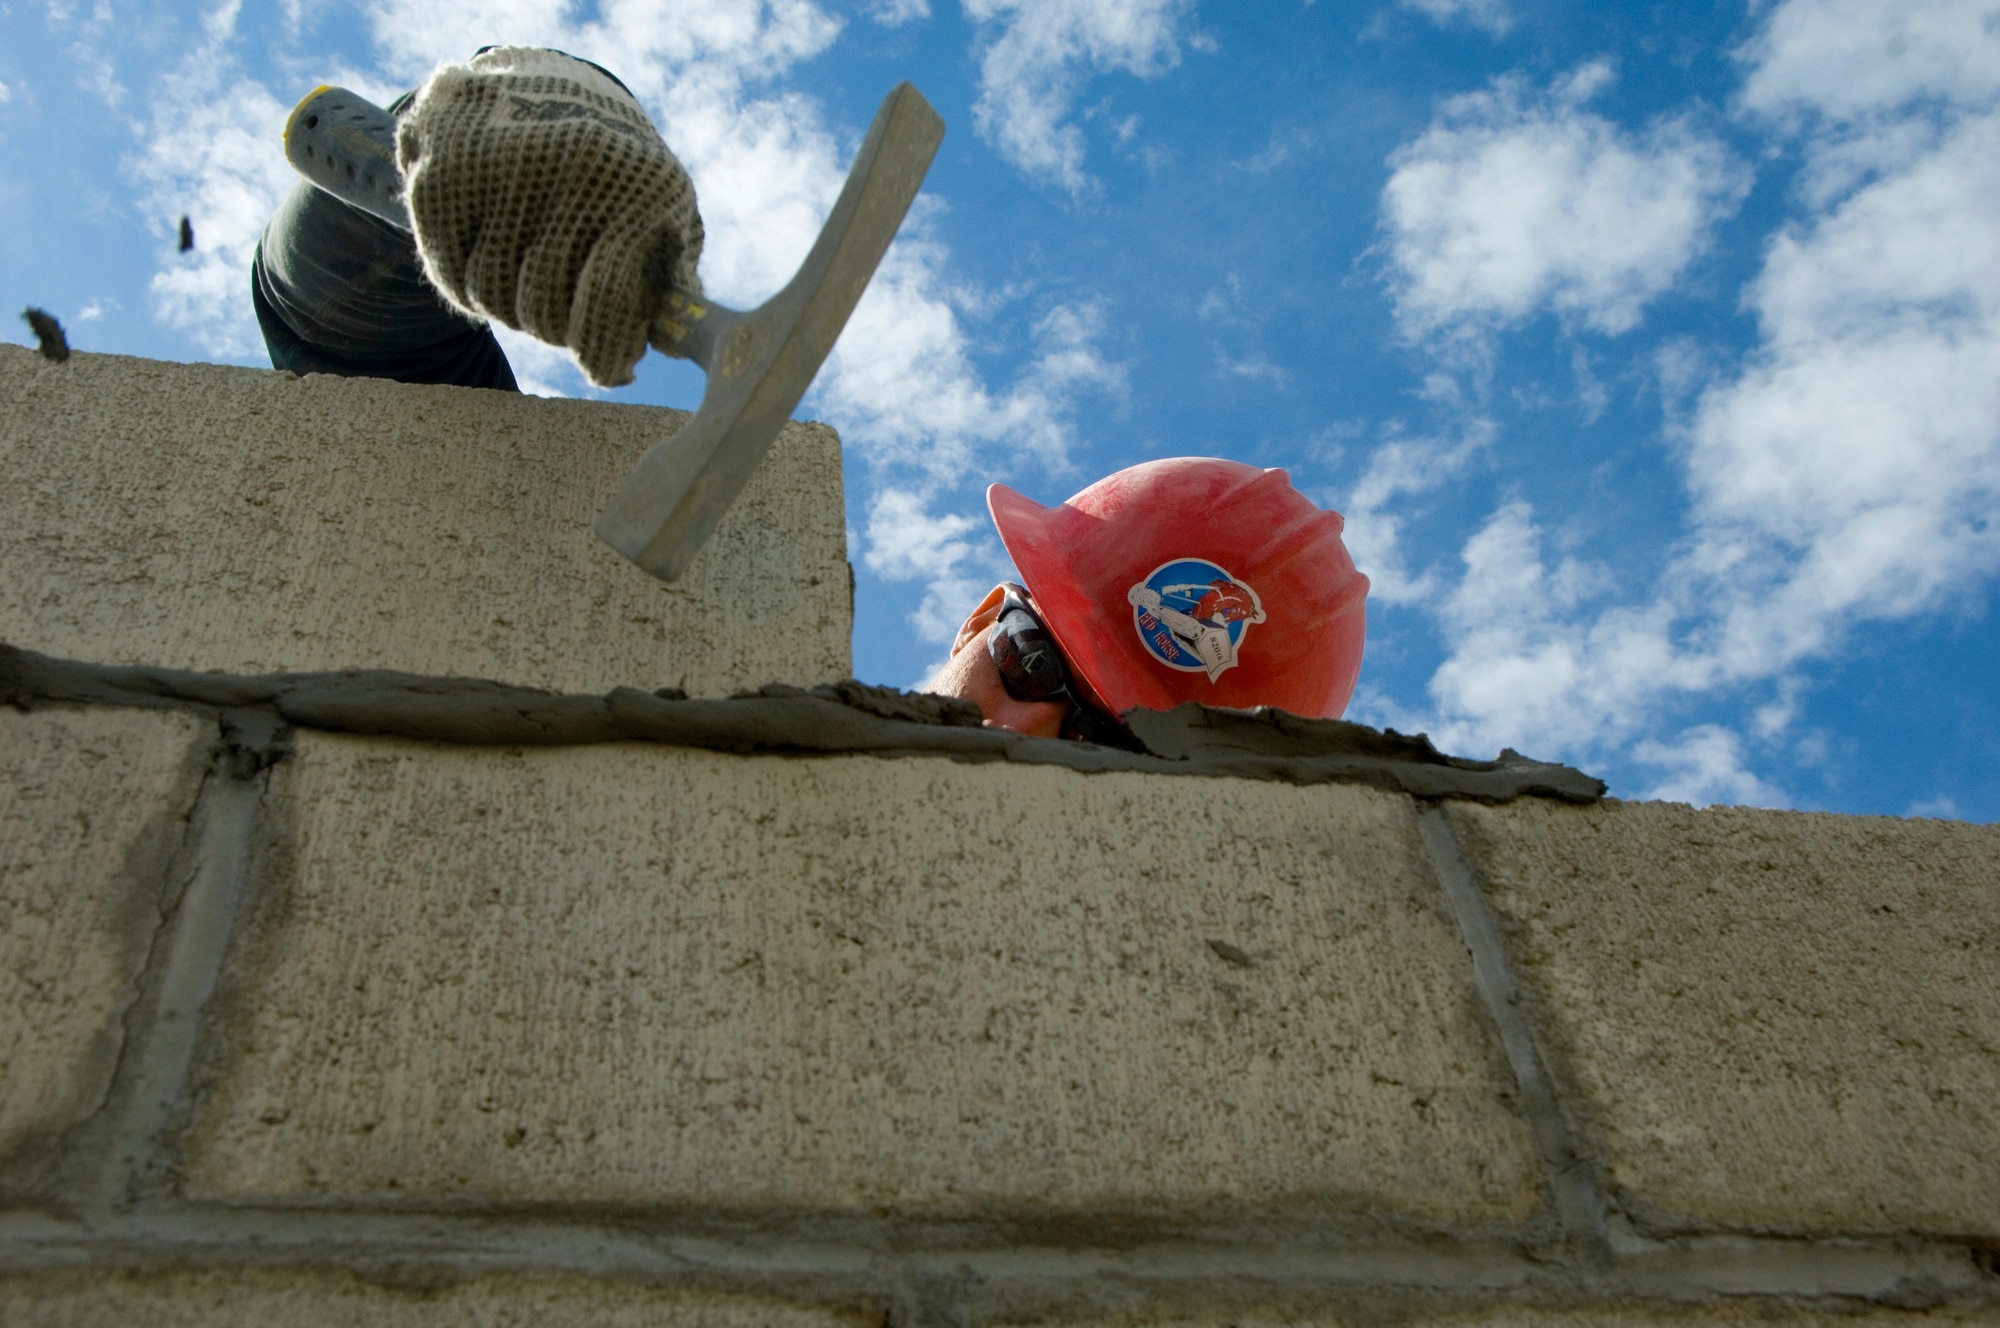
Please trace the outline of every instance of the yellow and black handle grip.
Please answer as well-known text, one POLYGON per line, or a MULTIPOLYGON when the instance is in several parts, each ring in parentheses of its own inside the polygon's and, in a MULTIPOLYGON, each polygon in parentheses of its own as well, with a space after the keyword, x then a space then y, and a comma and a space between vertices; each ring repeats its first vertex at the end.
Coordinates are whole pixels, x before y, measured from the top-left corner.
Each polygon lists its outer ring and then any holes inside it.
POLYGON ((286 158, 307 181, 348 203, 406 231, 412 229, 396 161, 396 120, 392 114, 347 89, 322 84, 298 103, 289 116, 283 133, 286 158))

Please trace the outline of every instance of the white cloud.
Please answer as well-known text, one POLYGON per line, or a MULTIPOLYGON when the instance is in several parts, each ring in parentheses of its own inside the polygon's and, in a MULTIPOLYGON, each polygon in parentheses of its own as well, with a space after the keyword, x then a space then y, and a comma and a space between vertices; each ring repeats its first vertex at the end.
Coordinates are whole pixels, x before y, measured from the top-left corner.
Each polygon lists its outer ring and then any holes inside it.
POLYGON ((977 534, 980 528, 974 519, 960 514, 932 515, 922 495, 893 486, 877 493, 870 505, 870 533, 865 561, 870 570, 889 579, 909 580, 941 567, 953 565, 971 555, 973 545, 967 537, 977 534))
POLYGON ((1069 474, 1070 400, 1085 390, 1117 393, 1123 387, 1123 369, 1106 361, 1096 347, 1099 315, 1093 307, 1055 306, 1035 326, 1036 356, 1005 393, 991 393, 970 364, 965 337, 948 306, 929 291, 941 281, 942 252, 932 245, 899 245, 872 284, 815 391, 820 415, 838 424, 849 446, 866 458, 879 476, 911 476, 929 499, 889 483, 871 504, 864 558, 871 570, 890 581, 924 580, 926 597, 910 618, 922 640, 948 643, 964 614, 1007 565, 990 535, 977 550, 957 537, 986 525, 979 483, 962 500, 979 515, 933 517, 929 510, 939 491, 962 486, 983 470, 1017 470, 1024 455, 1057 476, 1069 474))
POLYGON ((1933 798, 1912 803, 1905 812, 1905 816, 1915 818, 1963 819, 1963 815, 1955 800, 1947 795, 1940 795, 1933 798))
POLYGON ((1259 324, 1245 295, 1242 280, 1238 273, 1232 271, 1225 275, 1224 283, 1208 289, 1197 309, 1197 317, 1203 321, 1238 329, 1256 330, 1259 324))
POLYGON ((1224 282, 1206 292, 1196 311, 1199 320, 1237 334, 1234 340, 1250 343, 1241 353, 1233 353, 1219 340, 1210 343, 1218 369, 1222 375, 1267 383, 1281 389, 1289 386, 1292 374, 1270 357, 1259 345, 1263 322, 1260 311, 1246 295, 1240 275, 1233 271, 1226 275, 1224 282))
POLYGON ((1513 16, 1505 0, 1400 0, 1405 7, 1422 13, 1442 26, 1451 27, 1462 25, 1484 31, 1496 36, 1504 35, 1513 24, 1513 16))
POLYGON ((1295 154, 1310 149, 1315 141, 1312 133, 1301 128, 1282 132, 1274 130, 1265 147, 1252 157, 1240 163, 1240 169, 1250 174, 1266 174, 1287 164, 1295 154))
POLYGON ((0 81, 0 105, 5 105, 11 103, 12 95, 10 89, 6 83, 0 81))
POLYGON ((498 323, 489 324, 506 356, 520 391, 528 395, 556 398, 583 396, 606 396, 605 392, 588 382, 566 351, 498 323))
POLYGON ((1610 334, 1636 325, 1644 306, 1669 288, 1707 243, 1712 224, 1733 211, 1748 188, 1749 174, 1721 145, 1679 120, 1660 121, 1636 135, 1583 108, 1585 101, 1611 78, 1608 66, 1592 63, 1541 95, 1514 77, 1445 103, 1426 133, 1394 154, 1382 202, 1383 243, 1399 321, 1408 335, 1473 334, 1521 321, 1546 308, 1610 334))
POLYGON ((1147 78, 1177 64, 1183 37, 1179 27, 1191 0, 964 0, 967 17, 994 30, 980 58, 980 95, 974 107, 975 129, 1011 163, 1030 176, 1081 196, 1092 184, 1082 167, 1086 152, 1082 131, 1066 119, 1088 71, 1118 70, 1147 78))
POLYGON ((1278 388, 1289 387, 1292 374, 1260 351, 1252 351, 1241 357, 1234 357, 1217 345, 1215 351, 1218 369, 1226 376, 1264 382, 1278 388))
POLYGON ((1004 446, 1010 458, 1024 454, 1056 473, 1066 473, 1072 433, 1068 416, 1071 399, 1084 390, 1116 392, 1122 388, 1123 372, 1096 349, 1102 315, 1092 306, 1054 306, 1034 326, 1035 357, 1006 392, 991 392, 973 366, 967 336, 951 303, 942 297, 947 254, 920 234, 899 242, 862 299, 815 392, 816 406, 877 464, 913 468, 933 484, 957 484, 973 472, 986 449, 1004 446))
POLYGON ((1856 618, 1898 617, 1936 607, 1957 585, 2000 569, 2000 528, 1989 518, 2000 500, 2000 114, 1963 122, 1933 151, 1869 185, 1816 224, 1787 231, 1773 243, 1751 298, 1763 328, 1763 347, 1746 373, 1702 397, 1691 433, 1690 482, 1713 536, 1694 561, 1708 575, 1748 582, 1758 593, 1725 619, 1724 647, 1738 670, 1768 670, 1814 651, 1856 618))
POLYGON ((1463 573, 1437 611, 1451 651, 1430 682, 1438 738, 1450 748, 1477 752, 1508 746, 1530 751, 1600 752, 1629 738, 1647 720, 1631 703, 1686 677, 1674 658, 1671 605, 1604 609, 1603 602, 1610 587, 1603 569, 1570 557, 1550 566, 1542 553, 1543 534, 1527 504, 1508 502, 1467 543, 1461 554, 1463 573))
MULTIPOLYGON (((107 42, 115 40, 121 29, 121 22, 110 0, 95 0, 88 15, 79 19, 74 4, 50 3, 45 11, 51 32, 68 34, 71 38, 67 51, 77 72, 77 86, 96 96, 115 112, 120 108, 127 91, 118 78, 114 59, 105 48, 107 42)), ((220 11, 228 22, 233 22, 236 2, 223 4, 220 11)), ((207 25, 212 29, 214 20, 212 15, 207 25)))
POLYGON ((1774 114, 1813 112, 1837 120, 1860 120, 1886 112, 1901 114, 1913 103, 1937 102, 1987 106, 2000 96, 2000 12, 1987 0, 1787 0, 1740 55, 1753 64, 1741 97, 1748 108, 1774 114))
POLYGON ((1405 515, 1397 511, 1398 500, 1431 492, 1458 475, 1492 442, 1496 432, 1490 420, 1473 419, 1459 438, 1449 439, 1392 436, 1374 449, 1360 478, 1344 495, 1335 497, 1330 505, 1341 511, 1346 521, 1343 539, 1358 568, 1371 578, 1370 599, 1377 604, 1421 603, 1430 600, 1438 590, 1437 574, 1430 569, 1414 574, 1408 569, 1402 542, 1405 515))
POLYGON ((883 26, 897 27, 912 21, 930 18, 930 8, 928 0, 878 0, 869 10, 870 17, 883 26))
POLYGON ((229 51, 238 4, 232 0, 204 16, 204 38, 152 91, 153 116, 132 167, 144 187, 144 202, 166 239, 184 213, 193 219, 199 244, 184 255, 172 244, 163 247, 163 264, 150 283, 155 314, 162 322, 188 335, 208 354, 234 359, 261 355, 264 346, 249 305, 248 282, 249 261, 267 219, 297 179, 277 148, 288 109, 256 81, 241 76, 229 51))
POLYGON ((666 99, 669 84, 690 85, 691 103, 735 87, 745 80, 770 78, 828 48, 842 24, 809 0, 768 0, 758 4, 735 0, 603 0, 593 20, 577 21, 575 0, 493 0, 489 3, 371 0, 365 4, 370 30, 389 68, 413 82, 440 61, 465 59, 484 44, 547 45, 605 65, 650 105, 666 99))
POLYGON ((921 640, 948 646, 962 621, 988 587, 1005 574, 1006 560, 985 521, 959 513, 934 514, 925 495, 892 486, 876 493, 869 507, 865 562, 869 569, 885 579, 899 581, 922 579, 927 583, 925 597, 911 619, 921 640))
POLYGON ((1643 764, 1663 768, 1667 773, 1644 794, 1648 798, 1704 805, 1725 804, 1772 807, 1788 805, 1789 800, 1781 790, 1759 778, 1745 764, 1740 736, 1716 725, 1698 725, 1683 732, 1671 742, 1649 741, 1637 745, 1633 755, 1643 764))
POLYGON ((1580 343, 1571 346, 1571 370, 1577 384, 1577 398, 1585 425, 1594 424, 1610 405, 1611 392, 1592 372, 1589 354, 1580 343))
MULTIPOLYGON (((1871 626, 1945 608, 1991 584, 2000 566, 2000 113, 1964 90, 1981 86, 1933 42, 1912 67, 1864 95, 1822 72, 1808 154, 1833 149, 1872 157, 1873 172, 1830 194, 1810 173, 1802 183, 1811 214, 1773 236, 1745 304, 1758 317, 1760 344, 1732 374, 1697 391, 1676 434, 1689 503, 1684 538, 1661 553, 1658 579, 1615 595, 1602 573, 1571 562, 1551 567, 1531 512, 1509 504, 1464 548, 1464 575, 1440 616, 1450 655, 1430 684, 1445 738, 1465 748, 1555 746, 1584 758, 1620 749, 1668 771, 1659 796, 1770 802, 1782 794, 1749 772, 1745 747, 1725 729, 1698 725, 1671 742, 1641 739, 1692 698, 1743 698, 1746 726, 1773 744, 1796 719, 1800 664, 1839 655, 1845 641, 1871 626)), ((1810 60, 1856 41, 1841 26, 1860 12, 1817 0, 1794 0, 1773 12, 1750 85, 1769 102, 1794 82, 1802 105, 1810 60)))

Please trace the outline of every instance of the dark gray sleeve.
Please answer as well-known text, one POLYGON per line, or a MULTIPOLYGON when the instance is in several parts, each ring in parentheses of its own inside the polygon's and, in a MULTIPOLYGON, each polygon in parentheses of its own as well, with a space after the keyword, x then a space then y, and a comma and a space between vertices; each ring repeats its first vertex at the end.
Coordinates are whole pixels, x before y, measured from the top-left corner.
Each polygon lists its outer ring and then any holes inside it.
POLYGON ((410 235, 302 181, 279 207, 261 237, 252 270, 253 303, 275 367, 301 373, 315 372, 518 390, 507 359, 490 330, 449 307, 425 279, 410 235))

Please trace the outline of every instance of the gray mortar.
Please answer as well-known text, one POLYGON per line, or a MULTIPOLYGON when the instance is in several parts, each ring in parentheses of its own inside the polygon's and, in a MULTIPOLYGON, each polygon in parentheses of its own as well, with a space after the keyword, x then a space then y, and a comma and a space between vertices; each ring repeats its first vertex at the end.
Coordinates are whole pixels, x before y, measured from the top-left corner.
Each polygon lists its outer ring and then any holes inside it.
POLYGON ((227 712, 219 715, 219 742, 187 820, 181 847, 168 867, 150 954, 137 982, 137 995, 124 1014, 124 1038, 110 1085, 96 1111, 70 1132, 59 1147, 60 1165, 85 1217, 101 1222, 160 1181, 162 1150, 173 1114, 180 1105, 204 1007, 217 979, 244 885, 267 769, 282 751, 281 731, 267 712, 227 712))
POLYGON ((249 845, 257 823, 264 781, 251 777, 213 780, 201 810, 196 872, 183 896, 161 972, 150 1030, 128 1080, 130 1098, 109 1156, 123 1160, 125 1173, 116 1189, 107 1188, 104 1197, 114 1204, 163 1186, 163 1152, 194 1054, 204 1008, 217 980, 246 880, 249 845))
POLYGON ((1533 1132, 1544 1179, 1565 1242, 1586 1265, 1602 1265, 1609 1258, 1604 1191, 1592 1165, 1581 1156, 1551 1079, 1546 1058, 1521 1005, 1520 990, 1500 936, 1499 925, 1475 879, 1442 810, 1434 804, 1421 811, 1420 831, 1433 868, 1472 960, 1473 978, 1484 1006, 1497 1031, 1517 1087, 1519 1105, 1533 1132))
POLYGON ((1034 1245, 909 1248, 891 1240, 856 1241, 841 1225, 801 1219, 790 1230, 734 1239, 679 1233, 669 1219, 603 1220, 222 1208, 151 1204, 92 1227, 22 1222, 0 1225, 0 1272, 68 1268, 247 1267, 341 1267, 390 1285, 435 1287, 499 1272, 565 1272, 596 1278, 766 1294, 820 1304, 871 1303, 897 1307, 892 1319, 909 1325, 984 1324, 1118 1313, 1153 1304, 1179 1311, 1206 1304, 1239 1316, 1256 1303, 1351 1303, 1356 1296, 1477 1296, 1479 1303, 1707 1302, 1747 1296, 1919 1308, 2000 1304, 1992 1280, 1982 1276, 1965 1249, 1945 1242, 1781 1241, 1731 1237, 1692 1242, 1654 1257, 1589 1269, 1533 1256, 1505 1242, 1443 1239, 1348 1242, 1302 1239, 1245 1242, 1234 1230, 1119 1249, 1034 1245))
POLYGON ((1058 765, 1084 772, 1118 771, 1275 780, 1301 784, 1356 782, 1416 796, 1503 802, 1529 794, 1588 804, 1603 797, 1605 784, 1567 766, 1530 760, 1509 750, 1490 763, 1443 756, 1421 735, 1412 737, 1341 721, 1302 719, 1276 710, 1228 711, 1188 703, 1168 712, 1132 711, 1127 718, 1136 751, 1032 737, 980 726, 976 707, 957 699, 905 693, 849 681, 810 690, 773 686, 725 700, 693 699, 620 688, 604 696, 563 695, 487 681, 372 671, 241 676, 67 662, 0 644, 0 703, 25 708, 50 703, 199 708, 264 714, 271 724, 465 744, 556 745, 639 740, 731 752, 799 755, 851 753, 1058 765))

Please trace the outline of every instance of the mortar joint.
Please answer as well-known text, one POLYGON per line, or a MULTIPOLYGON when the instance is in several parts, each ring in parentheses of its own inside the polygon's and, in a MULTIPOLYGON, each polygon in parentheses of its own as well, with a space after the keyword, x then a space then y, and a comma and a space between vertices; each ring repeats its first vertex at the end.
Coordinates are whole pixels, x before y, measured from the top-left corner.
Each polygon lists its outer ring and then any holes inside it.
POLYGON ((220 716, 221 733, 228 755, 228 772, 231 778, 241 781, 253 780, 262 772, 292 752, 291 731, 275 709, 262 707, 238 707, 222 710, 220 716))

